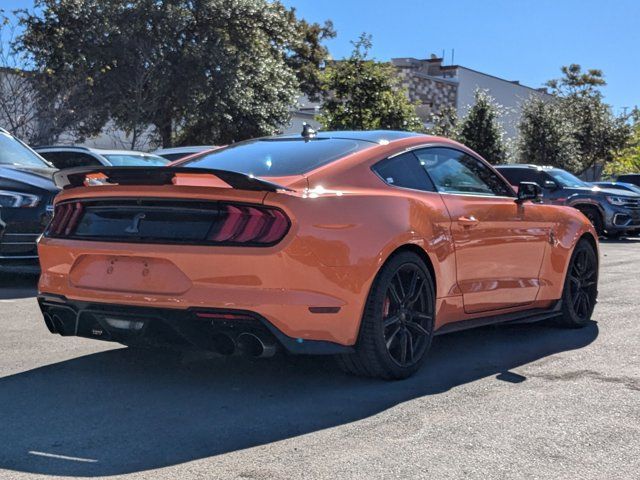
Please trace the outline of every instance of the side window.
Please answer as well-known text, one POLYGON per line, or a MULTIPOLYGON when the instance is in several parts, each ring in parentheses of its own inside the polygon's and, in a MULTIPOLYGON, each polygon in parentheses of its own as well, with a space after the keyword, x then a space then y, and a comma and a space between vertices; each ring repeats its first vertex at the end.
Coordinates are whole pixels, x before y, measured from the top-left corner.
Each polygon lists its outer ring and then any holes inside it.
POLYGON ((415 152, 421 164, 428 173, 439 192, 446 193, 469 194, 491 196, 513 196, 512 192, 501 178, 494 173, 489 167, 479 160, 463 152, 447 148, 429 148, 423 150, 419 150, 415 152))
POLYGON ((512 186, 518 186, 520 182, 535 182, 541 185, 542 179, 541 175, 537 170, 529 168, 504 168, 498 170, 507 180, 512 186))
POLYGON ((415 155, 411 152, 407 152, 384 160, 374 165, 373 170, 388 184, 401 187, 427 191, 435 191, 434 184, 421 166, 415 155))

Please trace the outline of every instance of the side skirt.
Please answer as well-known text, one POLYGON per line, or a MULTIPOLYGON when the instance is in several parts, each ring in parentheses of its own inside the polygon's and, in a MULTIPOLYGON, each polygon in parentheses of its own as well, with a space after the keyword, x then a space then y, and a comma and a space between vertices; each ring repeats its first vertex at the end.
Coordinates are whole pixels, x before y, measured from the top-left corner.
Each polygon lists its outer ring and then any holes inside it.
POLYGON ((469 320, 465 320, 448 323, 437 329, 433 335, 440 335, 468 329, 495 324, 518 323, 531 323, 553 318, 557 317, 561 314, 562 304, 562 300, 558 300, 550 309, 535 309, 492 316, 488 316, 469 320))

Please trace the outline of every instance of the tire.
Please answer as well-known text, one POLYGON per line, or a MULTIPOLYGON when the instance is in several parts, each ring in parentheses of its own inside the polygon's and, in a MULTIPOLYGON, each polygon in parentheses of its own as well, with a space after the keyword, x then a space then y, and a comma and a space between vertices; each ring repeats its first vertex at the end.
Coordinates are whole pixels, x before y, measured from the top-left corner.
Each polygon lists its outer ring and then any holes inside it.
POLYGON ((580 239, 571 256, 564 284, 562 299, 562 315, 558 320, 559 325, 569 328, 581 328, 587 325, 590 321, 597 299, 598 259, 594 248, 586 239, 580 239))
POLYGON ((617 231, 611 232, 607 231, 605 235, 606 238, 610 240, 618 240, 622 238, 623 234, 623 232, 617 231))
POLYGON ((590 206, 581 206, 577 209, 582 212, 592 224, 598 236, 603 236, 604 232, 604 222, 602 216, 600 212, 596 207, 590 206))
POLYGON ((424 361, 431 344, 434 328, 435 296, 433 279, 425 264, 419 256, 410 252, 400 252, 389 259, 379 272, 373 284, 366 302, 357 342, 355 348, 355 353, 339 355, 337 360, 343 370, 352 374, 389 380, 407 378, 416 372, 424 361))

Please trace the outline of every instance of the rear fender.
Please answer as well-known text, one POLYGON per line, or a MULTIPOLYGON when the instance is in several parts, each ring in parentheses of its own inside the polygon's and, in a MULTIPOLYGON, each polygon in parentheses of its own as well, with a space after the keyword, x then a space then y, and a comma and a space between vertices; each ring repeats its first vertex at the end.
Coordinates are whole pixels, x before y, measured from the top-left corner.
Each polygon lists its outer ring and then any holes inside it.
POLYGON ((313 196, 268 193, 264 204, 280 207, 288 213, 295 227, 296 237, 292 241, 292 253, 301 257, 313 258, 325 267, 338 268, 346 274, 355 276, 359 289, 368 289, 379 269, 394 251, 403 245, 414 244, 423 249, 430 259, 439 282, 438 295, 448 295, 455 290, 455 261, 450 232, 451 222, 439 194, 428 192, 414 192, 408 190, 401 195, 365 191, 346 193, 327 192, 313 196))

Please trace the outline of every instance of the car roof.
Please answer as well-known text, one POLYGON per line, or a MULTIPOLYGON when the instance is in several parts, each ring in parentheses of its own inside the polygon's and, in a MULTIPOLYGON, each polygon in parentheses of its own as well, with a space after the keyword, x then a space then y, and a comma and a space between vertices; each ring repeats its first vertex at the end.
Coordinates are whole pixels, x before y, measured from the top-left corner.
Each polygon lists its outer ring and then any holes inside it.
POLYGON ((103 155, 154 155, 156 154, 132 150, 118 149, 104 149, 81 146, 71 146, 58 145, 54 146, 43 146, 35 147, 34 150, 39 151, 81 151, 103 155))
MULTIPOLYGON (((369 130, 365 131, 317 131, 314 138, 344 139, 357 140, 380 144, 412 137, 423 137, 428 138, 429 136, 421 133, 404 131, 388 130, 369 130)), ((269 137, 265 137, 262 139, 297 139, 301 138, 301 134, 288 134, 269 137)))
POLYGON ((547 165, 523 164, 505 164, 501 165, 495 165, 495 168, 500 170, 503 169, 521 168, 530 169, 535 169, 540 171, 547 170, 561 170, 560 168, 547 165))
POLYGON ((166 148, 158 149, 151 153, 158 155, 162 154, 179 153, 192 153, 190 152, 196 153, 208 150, 218 148, 214 145, 200 145, 198 146, 187 146, 166 148))

